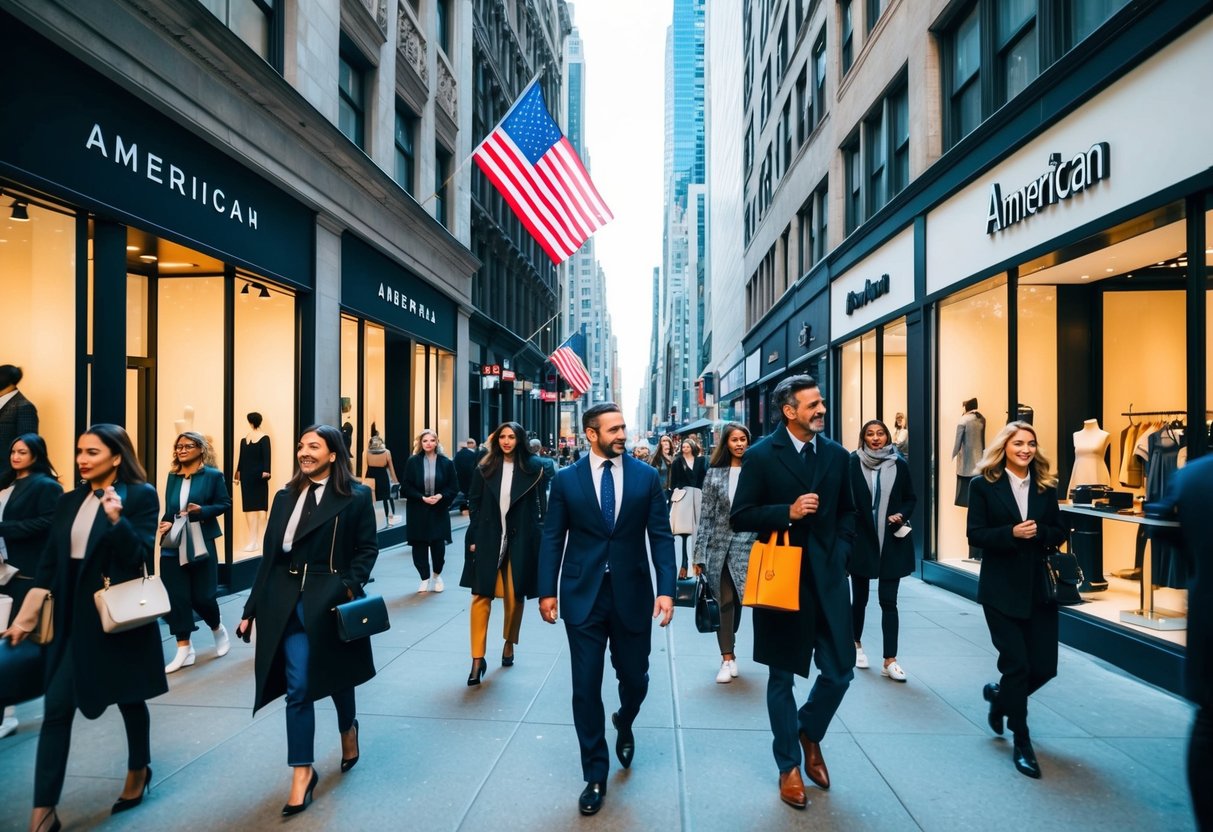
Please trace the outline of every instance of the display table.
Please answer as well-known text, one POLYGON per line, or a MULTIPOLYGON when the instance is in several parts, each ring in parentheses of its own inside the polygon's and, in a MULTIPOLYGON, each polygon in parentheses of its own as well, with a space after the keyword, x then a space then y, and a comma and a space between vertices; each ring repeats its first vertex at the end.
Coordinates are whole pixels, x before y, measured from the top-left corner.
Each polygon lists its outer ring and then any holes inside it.
MULTIPOLYGON (((1187 628, 1186 613, 1154 607, 1153 598, 1152 565, 1153 551, 1152 545, 1149 549, 1149 555, 1143 562, 1139 609, 1120 611, 1120 621, 1161 630, 1183 630, 1187 628)), ((1083 505, 1075 505, 1064 501, 1059 503, 1060 510, 1072 514, 1146 526, 1177 528, 1181 525, 1178 521, 1153 518, 1144 515, 1124 514, 1102 511, 1083 505)))

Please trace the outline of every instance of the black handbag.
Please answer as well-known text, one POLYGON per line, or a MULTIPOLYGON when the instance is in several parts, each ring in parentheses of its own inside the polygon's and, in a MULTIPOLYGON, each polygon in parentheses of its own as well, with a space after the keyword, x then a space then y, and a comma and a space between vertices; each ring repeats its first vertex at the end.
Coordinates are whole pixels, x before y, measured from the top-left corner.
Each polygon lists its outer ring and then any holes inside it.
POLYGON ((381 596, 364 596, 338 605, 334 609, 337 621, 337 632, 340 640, 347 643, 386 631, 391 627, 386 604, 381 596))
POLYGON ((698 577, 698 588, 695 606, 695 622, 697 630, 701 633, 714 633, 720 630, 720 610, 718 601, 714 597, 705 577, 701 573, 698 577))
POLYGON ((1046 570, 1049 574, 1053 591, 1051 599, 1060 605, 1076 605, 1085 603, 1079 592, 1079 586, 1084 582, 1085 578, 1076 556, 1068 552, 1055 551, 1049 554, 1046 561, 1046 570))
POLYGON ((13 647, 8 641, 0 640, 0 706, 14 705, 43 696, 44 674, 44 652, 38 645, 28 639, 13 647))
POLYGON ((695 607, 697 598, 696 594, 698 583, 696 575, 692 575, 684 578, 677 578, 674 597, 674 605, 678 607, 695 607))

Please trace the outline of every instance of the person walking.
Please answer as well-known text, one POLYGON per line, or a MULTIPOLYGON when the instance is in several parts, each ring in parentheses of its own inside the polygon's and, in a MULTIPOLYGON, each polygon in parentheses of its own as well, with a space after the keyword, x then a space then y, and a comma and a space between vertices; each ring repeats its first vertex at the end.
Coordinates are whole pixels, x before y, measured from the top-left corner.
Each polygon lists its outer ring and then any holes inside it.
POLYGON ((233 479, 241 489, 241 507, 245 517, 249 539, 243 550, 249 552, 260 550, 261 536, 269 503, 269 480, 271 476, 271 438, 261 431, 263 416, 257 412, 249 412, 246 416, 250 429, 249 433, 240 441, 237 469, 233 479))
POLYGON ((978 463, 978 475, 970 482, 967 527, 969 544, 983 550, 977 600, 983 607, 992 642, 998 653, 999 683, 984 685, 983 697, 989 704, 988 722, 994 733, 1003 734, 1003 718, 1013 734, 1013 762, 1017 770, 1030 777, 1041 778, 1041 770, 1031 743, 1027 721, 1027 699, 1057 674, 1059 625, 1057 602, 1045 596, 1047 557, 1068 535, 1060 516, 1056 487, 1057 479, 1039 448, 1034 426, 1022 421, 1011 421, 999 432, 978 463))
POLYGON ((383 439, 372 425, 372 435, 369 441, 365 465, 365 475, 374 481, 374 495, 383 505, 386 525, 390 527, 396 523, 395 504, 392 494, 392 484, 400 482, 395 470, 390 450, 388 450, 383 439))
POLYGON ((670 482, 671 476, 671 469, 675 460, 673 441, 669 435, 661 435, 649 461, 651 466, 657 469, 665 496, 668 504, 671 488, 670 482))
POLYGON ((532 460, 542 468, 543 474, 543 487, 545 492, 549 489, 558 469, 555 460, 547 455, 539 439, 529 439, 528 446, 532 460))
MULTIPOLYGON (((57 502, 63 493, 57 474, 48 457, 45 441, 35 433, 24 433, 12 440, 8 450, 9 469, 0 475, 0 563, 16 571, 0 587, 0 594, 10 596, 13 610, 20 610, 26 595, 33 584, 50 529, 57 502)), ((0 739, 16 731, 18 723, 13 706, 0 701, 4 716, 0 724, 0 739)), ((0 619, 0 626, 7 627, 8 622, 0 619)))
POLYGON ((913 572, 915 561, 913 544, 906 524, 916 505, 908 464, 891 442, 888 427, 881 420, 869 420, 861 429, 858 449, 850 457, 850 486, 858 507, 856 536, 848 566, 851 579, 851 614, 856 653, 856 668, 867 669, 870 663, 861 645, 871 579, 878 579, 878 600, 881 611, 883 654, 882 676, 902 683, 908 678, 897 660, 899 625, 897 598, 900 580, 913 572))
POLYGON ((166 675, 194 664, 197 658, 190 636, 197 628, 193 619, 195 611, 212 630, 217 657, 224 657, 230 650, 230 638, 221 620, 217 600, 217 540, 222 534, 218 521, 231 507, 232 502, 222 472, 218 470, 210 444, 202 434, 188 430, 177 435, 165 489, 165 506, 158 529, 161 539, 160 575, 170 599, 170 611, 165 620, 177 643, 177 652, 165 668, 166 675), (179 534, 171 535, 175 523, 179 534))
POLYGON ((316 425, 304 429, 297 446, 295 475, 274 498, 266 531, 262 560, 236 635, 248 642, 255 622, 258 630, 254 665, 256 681, 254 712, 286 694, 287 764, 293 768, 289 798, 281 813, 289 817, 309 808, 319 777, 314 765, 315 700, 332 697, 341 741, 340 772, 348 772, 361 758, 354 688, 376 675, 370 639, 340 640, 334 607, 362 595, 378 556, 374 510, 371 490, 354 480, 341 431, 331 425, 316 425))
POLYGON ((46 652, 46 686, 43 721, 36 754, 31 831, 56 832, 62 827, 56 811, 65 780, 72 725, 77 708, 88 719, 99 718, 111 704, 119 706, 129 747, 125 783, 110 812, 114 814, 139 806, 154 777, 150 763, 150 713, 145 701, 168 691, 158 624, 153 622, 118 633, 105 633, 93 595, 109 582, 119 583, 151 574, 159 502, 124 428, 110 424, 95 424, 78 438, 76 463, 83 484, 57 501, 49 538, 34 581, 13 624, 0 635, 17 645, 35 629, 43 603, 50 594, 54 600, 54 637, 46 652))
POLYGON ((473 473, 470 496, 470 523, 467 529, 468 552, 460 585, 471 589, 473 597, 470 612, 472 668, 467 681, 468 686, 479 685, 487 668, 486 653, 487 634, 493 597, 503 598, 504 608, 502 667, 513 666, 525 599, 536 595, 536 579, 539 542, 546 505, 545 472, 532 453, 521 424, 506 421, 489 436, 487 453, 473 473))
MULTIPOLYGON (((9 448, 14 439, 23 434, 38 434, 39 420, 36 407, 17 389, 24 375, 20 367, 6 364, 0 366, 0 448, 9 448)), ((0 475, 4 474, 9 466, 9 460, 5 457, 0 457, 0 475)))
POLYGON ((848 475, 848 452, 824 436, 826 407, 816 379, 800 374, 781 381, 772 393, 772 407, 780 412, 785 422, 747 452, 732 505, 731 519, 734 530, 756 532, 764 539, 773 532, 787 531, 790 544, 802 548, 798 612, 754 609, 754 660, 768 666, 767 707, 774 740, 773 750, 779 773, 779 794, 785 803, 802 810, 808 803, 799 769, 803 750, 805 772, 822 790, 830 788, 830 778, 820 745, 853 677, 855 651, 850 619, 850 601, 845 570, 854 539, 856 518, 848 475), (794 675, 808 677, 813 660, 820 671, 805 704, 797 710, 793 690, 794 675))
POLYGON ((685 578, 689 567, 691 540, 699 521, 702 498, 702 488, 707 468, 705 460, 700 456, 699 443, 692 437, 687 437, 679 444, 680 452, 671 464, 669 477, 671 524, 672 530, 681 541, 681 552, 679 578, 685 578))
POLYGON ((619 684, 620 707, 611 717, 617 730, 616 753, 622 767, 629 768, 635 754, 634 722, 647 692, 652 619, 660 618, 662 628, 672 619, 676 567, 663 487, 658 472, 625 454, 626 426, 619 406, 608 401, 585 410, 581 420, 590 453, 556 475, 545 520, 539 556, 538 588, 540 615, 553 625, 562 606, 570 652, 573 690, 573 714, 585 784, 577 804, 582 815, 597 814, 605 796, 609 762, 601 691, 607 644, 619 684), (650 562, 656 577, 656 596, 650 574, 650 562))
POLYGON ((702 571, 719 606, 720 626, 716 634, 722 658, 715 682, 725 685, 738 676, 735 648, 735 635, 740 626, 741 598, 737 587, 745 587, 749 553, 755 537, 754 533, 734 531, 730 524, 730 513, 742 466, 742 459, 750 443, 750 432, 745 426, 731 421, 722 428, 720 441, 716 446, 704 481, 702 506, 696 538, 694 560, 697 572, 702 571))
POLYGON ((445 587, 441 574, 445 564, 445 547, 451 542, 452 534, 449 510, 460 490, 452 461, 444 455, 436 433, 426 428, 418 435, 413 454, 406 462, 401 488, 406 500, 407 543, 412 547, 413 561, 421 579, 418 592, 443 592, 445 587))
POLYGON ((461 448, 455 454, 453 459, 460 493, 458 508, 462 511, 467 511, 473 472, 482 455, 478 449, 478 444, 475 438, 469 437, 461 448))

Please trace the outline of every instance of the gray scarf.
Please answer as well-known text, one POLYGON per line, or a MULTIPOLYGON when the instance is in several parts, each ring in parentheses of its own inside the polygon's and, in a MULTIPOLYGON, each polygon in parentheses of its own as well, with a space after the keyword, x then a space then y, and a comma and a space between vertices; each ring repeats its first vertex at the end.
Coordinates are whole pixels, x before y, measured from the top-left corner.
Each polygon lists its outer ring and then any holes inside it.
POLYGON ((898 454, 895 446, 890 444, 876 451, 871 450, 864 444, 855 452, 865 471, 865 475, 871 494, 870 508, 880 548, 882 551, 887 524, 889 496, 896 479, 896 461, 898 454))

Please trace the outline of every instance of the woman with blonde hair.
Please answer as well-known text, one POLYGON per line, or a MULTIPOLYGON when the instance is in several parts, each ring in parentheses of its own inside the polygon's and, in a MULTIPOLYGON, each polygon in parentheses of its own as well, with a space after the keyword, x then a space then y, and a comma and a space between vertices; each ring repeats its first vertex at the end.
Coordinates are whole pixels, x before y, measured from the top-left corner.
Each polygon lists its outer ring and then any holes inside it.
POLYGON ((452 460, 445 456, 436 433, 430 429, 423 429, 414 443, 414 453, 406 462, 401 487, 406 503, 407 542, 412 548, 413 560, 421 579, 418 592, 444 592, 444 584, 441 575, 445 562, 445 546, 451 542, 452 535, 449 511, 459 492, 457 476, 452 460))
POLYGON ((987 447, 969 487, 970 499, 967 524, 969 544, 983 550, 978 592, 992 640, 998 654, 999 684, 985 684, 982 697, 989 703, 988 724, 999 736, 1003 733, 1003 719, 1013 732, 1013 763, 1018 771, 1036 779, 1042 775, 1030 739, 1027 722, 1027 698, 1056 675, 1058 658, 1058 605, 1047 596, 1047 557, 1066 537, 1067 531, 1060 518, 1056 488, 1057 479, 1039 448, 1035 429, 1028 422, 1014 421, 1007 424, 987 447))

